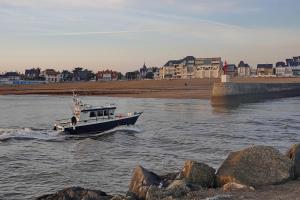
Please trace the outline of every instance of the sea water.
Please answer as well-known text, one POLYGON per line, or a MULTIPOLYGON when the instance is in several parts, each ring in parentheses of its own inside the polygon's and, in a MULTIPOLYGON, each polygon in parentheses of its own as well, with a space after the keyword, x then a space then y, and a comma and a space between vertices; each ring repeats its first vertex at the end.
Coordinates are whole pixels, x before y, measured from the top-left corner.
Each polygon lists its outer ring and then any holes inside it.
POLYGON ((144 99, 140 98, 81 97, 83 101, 93 105, 116 104, 119 112, 126 112, 143 111, 142 115, 134 126, 126 127, 119 127, 102 135, 87 137, 67 136, 52 130, 55 120, 63 118, 71 118, 71 98, 67 96, 0 96, 0 199, 11 200, 32 199, 41 195, 55 192, 65 187, 74 186, 79 186, 92 189, 100 189, 109 193, 126 193, 135 166, 140 165, 158 174, 163 174, 169 172, 178 172, 182 167, 185 160, 190 159, 205 163, 217 169, 229 153, 253 145, 269 145, 277 148, 284 153, 291 145, 300 141, 300 97, 271 100, 258 103, 243 104, 236 107, 212 107, 209 100, 144 99))

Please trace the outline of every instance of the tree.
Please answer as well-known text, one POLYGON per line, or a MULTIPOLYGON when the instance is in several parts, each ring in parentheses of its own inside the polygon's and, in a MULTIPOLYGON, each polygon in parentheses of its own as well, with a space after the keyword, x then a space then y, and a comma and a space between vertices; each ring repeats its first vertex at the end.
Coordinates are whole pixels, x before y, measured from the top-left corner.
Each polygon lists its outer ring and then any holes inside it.
POLYGON ((146 75, 146 79, 154 79, 154 73, 152 72, 147 72, 146 75))

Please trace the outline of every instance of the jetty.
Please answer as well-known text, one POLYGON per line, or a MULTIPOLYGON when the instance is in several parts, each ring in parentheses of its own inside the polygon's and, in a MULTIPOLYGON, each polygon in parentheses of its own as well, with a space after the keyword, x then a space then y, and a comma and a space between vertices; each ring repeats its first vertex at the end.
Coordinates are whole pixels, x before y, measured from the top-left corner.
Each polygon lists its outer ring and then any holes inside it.
POLYGON ((279 83, 273 82, 269 83, 265 82, 261 83, 257 82, 240 82, 236 81, 231 83, 229 76, 223 77, 221 82, 214 82, 212 90, 211 101, 213 105, 232 104, 232 105, 247 102, 254 102, 269 99, 300 96, 300 83, 294 82, 287 82, 279 83))

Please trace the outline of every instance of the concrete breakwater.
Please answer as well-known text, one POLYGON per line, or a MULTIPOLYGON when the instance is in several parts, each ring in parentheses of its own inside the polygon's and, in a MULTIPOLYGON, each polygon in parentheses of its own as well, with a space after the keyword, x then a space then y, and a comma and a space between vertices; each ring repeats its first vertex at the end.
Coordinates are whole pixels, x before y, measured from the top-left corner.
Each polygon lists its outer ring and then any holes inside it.
POLYGON ((253 146, 230 154, 217 171, 206 164, 195 161, 187 160, 184 165, 181 171, 162 175, 158 175, 146 169, 141 166, 137 166, 134 171, 127 194, 123 195, 110 195, 100 190, 93 190, 76 187, 66 188, 54 194, 44 195, 35 200, 77 200, 81 199, 90 200, 167 200, 214 199, 218 200, 249 199, 297 199, 294 197, 299 197, 299 191, 300 181, 295 180, 300 176, 299 172, 300 166, 299 160, 300 156, 300 144, 295 144, 284 155, 274 148, 267 146, 253 146))
POLYGON ((213 105, 226 104, 237 104, 246 102, 254 102, 266 99, 289 97, 300 96, 300 83, 239 83, 229 82, 227 83, 214 83, 212 91, 212 95, 211 99, 213 105))

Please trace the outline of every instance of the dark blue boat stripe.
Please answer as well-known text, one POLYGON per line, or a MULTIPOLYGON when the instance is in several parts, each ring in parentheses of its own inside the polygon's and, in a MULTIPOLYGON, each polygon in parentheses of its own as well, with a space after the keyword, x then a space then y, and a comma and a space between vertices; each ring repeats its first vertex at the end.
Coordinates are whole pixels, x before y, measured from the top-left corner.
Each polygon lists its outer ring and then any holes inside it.
POLYGON ((79 126, 75 128, 75 130, 71 127, 65 129, 65 132, 69 134, 82 134, 99 133, 112 129, 118 126, 127 125, 134 125, 139 117, 141 115, 137 115, 132 117, 120 119, 121 120, 116 120, 105 122, 100 123, 96 124, 92 124, 84 126, 79 126))

